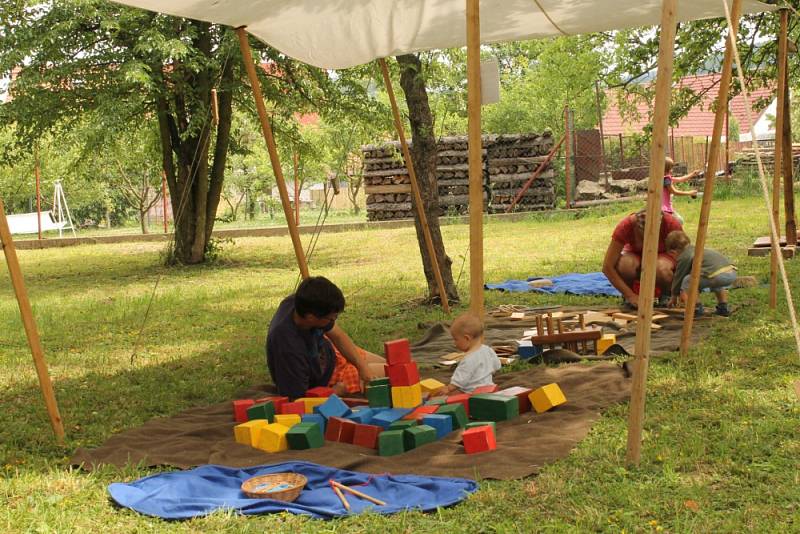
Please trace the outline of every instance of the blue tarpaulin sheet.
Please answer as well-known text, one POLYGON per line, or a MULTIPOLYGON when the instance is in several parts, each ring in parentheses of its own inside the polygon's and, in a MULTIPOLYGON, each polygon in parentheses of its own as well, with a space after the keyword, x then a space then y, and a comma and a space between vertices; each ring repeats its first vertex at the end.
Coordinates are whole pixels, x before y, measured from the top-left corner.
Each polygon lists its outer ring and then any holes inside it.
POLYGON ((468 479, 406 475, 375 475, 338 469, 308 462, 294 461, 246 468, 235 468, 213 465, 206 465, 191 470, 156 474, 130 483, 113 483, 108 488, 111 498, 119 505, 146 515, 169 519, 186 519, 210 514, 217 510, 228 509, 247 515, 286 512, 325 519, 368 511, 384 514, 391 514, 407 510, 429 511, 458 503, 477 490, 477 482, 468 479), (250 477, 281 472, 293 472, 305 475, 309 482, 295 502, 288 503, 270 499, 250 499, 240 491, 241 484, 250 477), (328 483, 332 479, 385 502, 386 506, 378 506, 353 495, 346 496, 352 511, 347 511, 328 483))
POLYGON ((559 276, 546 278, 553 282, 552 286, 534 288, 529 285, 530 281, 539 279, 543 277, 530 277, 526 280, 508 280, 502 283, 486 284, 485 288, 513 292, 537 292, 554 294, 559 293, 578 295, 590 295, 621 296, 620 292, 613 287, 605 275, 601 271, 591 273, 571 273, 559 276))

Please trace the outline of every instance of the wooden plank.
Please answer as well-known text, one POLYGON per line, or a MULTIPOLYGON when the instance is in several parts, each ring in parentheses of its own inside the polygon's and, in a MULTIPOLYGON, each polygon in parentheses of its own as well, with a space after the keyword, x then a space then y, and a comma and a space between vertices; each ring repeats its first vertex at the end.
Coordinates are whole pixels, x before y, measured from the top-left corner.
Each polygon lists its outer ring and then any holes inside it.
MULTIPOLYGON (((771 248, 756 247, 748 249, 748 256, 755 257, 762 257, 771 256, 771 248)), ((785 259, 790 259, 794 258, 796 251, 796 247, 788 246, 781 247, 782 254, 785 259)))
POLYGON ((400 193, 408 193, 412 192, 411 184, 399 184, 395 185, 387 185, 371 186, 369 185, 365 186, 365 194, 377 194, 400 193))
POLYGON ((628 321, 633 321, 637 320, 637 315, 628 313, 623 313, 621 312, 612 314, 613 319, 620 319, 628 321))

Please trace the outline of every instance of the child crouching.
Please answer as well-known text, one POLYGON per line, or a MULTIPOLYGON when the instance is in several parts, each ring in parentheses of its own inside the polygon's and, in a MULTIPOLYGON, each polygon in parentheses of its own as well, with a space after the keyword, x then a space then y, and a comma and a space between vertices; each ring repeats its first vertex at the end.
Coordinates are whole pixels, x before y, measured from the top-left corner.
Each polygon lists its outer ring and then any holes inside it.
POLYGON ((468 312, 457 317, 449 328, 456 348, 466 354, 456 367, 449 385, 437 391, 435 395, 446 395, 459 390, 466 393, 471 393, 478 387, 493 385, 492 374, 500 369, 501 364, 497 355, 491 347, 483 344, 483 324, 479 317, 468 312))

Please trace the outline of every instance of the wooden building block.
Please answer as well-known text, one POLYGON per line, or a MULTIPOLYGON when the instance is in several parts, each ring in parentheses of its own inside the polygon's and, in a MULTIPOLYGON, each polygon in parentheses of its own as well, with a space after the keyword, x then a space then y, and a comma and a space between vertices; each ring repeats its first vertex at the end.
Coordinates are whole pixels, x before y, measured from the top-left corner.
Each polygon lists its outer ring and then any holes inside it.
POLYGON ((417 448, 429 443, 436 441, 437 437, 436 431, 433 427, 426 425, 417 425, 404 429, 403 434, 405 451, 417 448))
POLYGON ((533 406, 537 413, 542 413, 566 402, 566 398, 560 388, 556 383, 552 383, 537 389, 530 394, 530 399, 533 406))
POLYGON ((437 397, 429 399, 425 402, 425 405, 435 405, 437 406, 442 405, 447 403, 446 401, 446 397, 437 397))
POLYGON ((390 385, 390 383, 388 377, 379 377, 381 378, 376 378, 371 380, 368 385, 369 386, 373 386, 390 385))
POLYGON ((422 420, 422 424, 435 428, 437 439, 441 439, 453 431, 452 421, 452 417, 446 414, 431 414, 423 416, 422 420))
POLYGON ((324 436, 326 428, 326 424, 327 422, 325 418, 319 414, 306 414, 301 417, 301 423, 314 423, 320 426, 320 428, 324 436))
POLYGON ((267 425, 261 429, 257 443, 255 447, 261 450, 272 453, 280 452, 288 450, 287 434, 290 428, 280 424, 274 423, 267 425))
POLYGON ((353 439, 357 425, 358 424, 353 421, 344 418, 341 422, 341 429, 338 441, 342 443, 353 443, 353 439))
POLYGON ((387 428, 395 421, 400 419, 412 411, 411 409, 397 408, 391 408, 382 410, 374 415, 372 419, 371 424, 382 426, 383 428, 387 428))
POLYGON ((394 430, 392 431, 384 431, 379 434, 378 439, 378 450, 380 456, 392 456, 405 452, 403 430, 394 430))
POLYGON ((470 412, 472 417, 477 420, 500 421, 504 421, 512 419, 519 415, 519 400, 514 396, 507 396, 495 394, 481 394, 470 397, 470 412))
POLYGON ((451 395, 446 398, 446 403, 448 404, 459 403, 463 405, 467 419, 470 415, 470 408, 469 401, 471 394, 461 393, 459 394, 451 395))
POLYGON ((472 422, 468 423, 465 427, 465 429, 469 429, 478 427, 489 426, 496 431, 496 423, 492 421, 475 421, 477 422, 472 422))
POLYGON ((409 428, 418 424, 416 420, 401 419, 391 423, 388 428, 388 430, 395 430, 409 428))
POLYGON ((385 371, 392 387, 405 387, 420 383, 419 371, 415 362, 408 362, 406 363, 385 365, 385 371))
POLYGON ((274 404, 270 401, 258 404, 254 404, 247 409, 247 414, 248 420, 256 420, 260 419, 272 422, 275 412, 274 404))
POLYGON ((274 416, 274 423, 283 425, 290 428, 297 424, 301 423, 301 416, 297 414, 279 414, 274 416))
POLYGON ((422 404, 421 386, 417 383, 412 385, 403 387, 391 387, 392 402, 392 406, 400 408, 414 408, 422 404))
POLYGON ((370 407, 389 407, 392 405, 391 400, 391 387, 387 384, 385 385, 371 385, 367 387, 366 394, 368 401, 370 407))
POLYGON ((369 408, 360 408, 353 411, 346 417, 358 424, 370 424, 375 411, 369 408))
POLYGON ((517 397, 519 404, 519 414, 526 413, 532 409, 531 403, 529 397, 533 390, 529 388, 521 387, 511 387, 497 392, 498 395, 511 396, 517 397))
POLYGON ((256 403, 251 399, 243 399, 241 400, 234 400, 233 402, 234 420, 238 423, 243 423, 248 421, 247 410, 256 403))
POLYGON ((234 433, 235 441, 238 443, 250 446, 255 446, 258 442, 261 430, 269 424, 268 420, 260 419, 256 419, 234 426, 234 433))
POLYGON ((326 418, 337 417, 345 417, 350 414, 351 409, 335 394, 326 399, 324 403, 316 407, 315 412, 316 412, 322 415, 326 418))
POLYGON ((411 361, 410 342, 406 339, 400 339, 396 340, 390 341, 384 343, 384 353, 388 365, 407 363, 411 361))
POLYGON ((304 413, 309 414, 314 412, 314 408, 324 403, 328 399, 324 397, 303 397, 295 400, 294 403, 302 402, 304 406, 304 413))
POLYGON ((597 351, 598 355, 604 354, 608 348, 612 345, 616 343, 616 336, 612 333, 604 334, 597 342, 597 351))
POLYGON ((312 422, 304 422, 291 427, 285 436, 290 450, 302 450, 322 447, 324 445, 323 432, 319 424, 312 422))
POLYGON ((468 429, 463 432, 462 436, 462 440, 466 454, 472 454, 496 450, 496 440, 494 430, 491 426, 483 426, 468 429))
POLYGON ((384 430, 382 427, 374 425, 362 424, 357 424, 355 430, 352 443, 355 445, 372 449, 378 449, 378 440, 379 436, 384 430))
POLYGON ((342 424, 345 419, 340 418, 336 417, 332 417, 327 419, 327 423, 324 435, 325 440, 339 442, 342 428, 342 424))
POLYGON ((369 406, 369 402, 368 399, 363 398, 346 397, 341 400, 350 408, 362 407, 369 406))
POLYGON ((435 379, 429 378, 420 381, 420 384, 423 394, 430 394, 435 392, 444 387, 445 387, 445 384, 435 379))
POLYGON ((474 389, 471 393, 472 395, 479 394, 484 394, 493 393, 497 391, 499 387, 495 384, 491 384, 493 385, 482 386, 474 389))
POLYGON ((405 419, 415 420, 419 423, 424 416, 430 414, 436 413, 438 406, 432 405, 423 405, 415 408, 414 411, 403 417, 405 419))
POLYGON ((309 389, 306 393, 305 397, 320 398, 324 398, 329 397, 334 394, 333 388, 320 386, 309 389))
POLYGON ((272 402, 275 408, 275 413, 281 413, 282 405, 287 402, 289 402, 289 398, 285 396, 272 396, 268 396, 255 400, 256 405, 257 404, 268 401, 272 402))
POLYGON ((282 414, 294 414, 302 416, 306 413, 306 406, 304 402, 294 401, 296 402, 286 402, 282 404, 280 412, 282 414))
POLYGON ((445 404, 438 407, 437 413, 451 416, 453 429, 463 428, 467 423, 468 419, 463 404, 459 403, 454 403, 452 404, 445 404))

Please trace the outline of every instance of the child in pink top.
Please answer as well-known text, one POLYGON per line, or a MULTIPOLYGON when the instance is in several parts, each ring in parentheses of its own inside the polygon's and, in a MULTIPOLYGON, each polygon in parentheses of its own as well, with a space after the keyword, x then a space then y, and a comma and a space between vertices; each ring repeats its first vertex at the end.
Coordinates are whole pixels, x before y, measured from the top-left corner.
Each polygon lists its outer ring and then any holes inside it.
POLYGON ((673 177, 671 173, 674 163, 670 157, 665 157, 665 174, 663 182, 662 197, 662 212, 668 213, 677 219, 683 225, 684 219, 675 211, 672 205, 672 195, 681 196, 689 196, 696 198, 698 191, 696 190, 683 191, 675 188, 673 184, 687 181, 700 175, 700 171, 696 170, 687 175, 678 177, 673 177))

